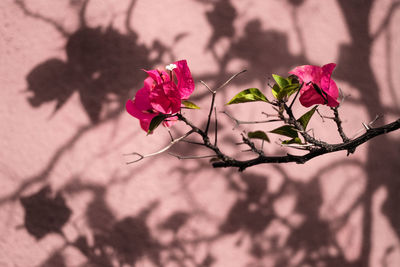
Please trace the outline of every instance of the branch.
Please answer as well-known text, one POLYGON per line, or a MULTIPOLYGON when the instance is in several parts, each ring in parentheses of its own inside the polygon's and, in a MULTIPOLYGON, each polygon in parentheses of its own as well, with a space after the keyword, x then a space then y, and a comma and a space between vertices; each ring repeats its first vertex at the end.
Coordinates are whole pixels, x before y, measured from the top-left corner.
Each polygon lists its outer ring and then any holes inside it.
POLYGON ((337 126, 338 131, 344 143, 348 142, 350 140, 346 135, 343 130, 342 126, 342 122, 339 116, 338 109, 337 107, 331 107, 334 113, 334 118, 332 118, 335 122, 337 126))
POLYGON ((300 164, 302 164, 310 160, 315 157, 326 154, 343 150, 350 151, 354 152, 357 147, 371 139, 377 136, 391 132, 400 129, 400 118, 393 122, 388 124, 381 127, 374 128, 370 128, 362 135, 346 143, 334 144, 328 144, 323 147, 321 147, 301 156, 288 154, 285 156, 272 156, 274 157, 260 155, 256 158, 249 160, 243 161, 235 160, 231 160, 228 162, 215 162, 212 164, 214 168, 229 167, 238 167, 240 172, 251 166, 266 163, 283 163, 294 162, 300 164))
POLYGON ((257 149, 254 143, 255 142, 253 142, 242 133, 241 136, 242 134, 242 139, 244 144, 248 145, 250 147, 250 151, 251 151, 260 155, 264 155, 264 152, 261 150, 257 149))
POLYGON ((289 117, 289 123, 293 125, 299 132, 307 142, 313 144, 318 147, 325 147, 329 145, 328 143, 321 141, 317 140, 313 137, 311 136, 304 130, 302 125, 296 119, 293 114, 291 109, 284 103, 283 105, 285 110, 289 117))
POLYGON ((224 162, 229 162, 233 159, 223 153, 218 147, 218 146, 212 144, 206 132, 197 127, 183 116, 183 115, 178 113, 177 115, 178 119, 179 120, 183 122, 191 128, 190 132, 194 132, 198 134, 202 137, 204 146, 210 149, 215 153, 218 158, 224 162))

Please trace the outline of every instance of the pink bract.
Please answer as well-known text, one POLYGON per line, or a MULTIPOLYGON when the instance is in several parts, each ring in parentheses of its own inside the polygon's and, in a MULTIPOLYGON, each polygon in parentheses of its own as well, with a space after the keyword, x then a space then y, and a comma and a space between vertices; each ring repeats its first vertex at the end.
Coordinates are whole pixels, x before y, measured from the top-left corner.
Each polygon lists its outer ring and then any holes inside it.
POLYGON ((331 63, 325 65, 321 67, 317 66, 309 65, 298 66, 291 71, 289 73, 297 76, 304 84, 300 91, 300 97, 299 99, 301 104, 306 107, 309 107, 315 104, 323 104, 327 105, 331 107, 335 107, 339 105, 337 99, 339 95, 338 88, 335 82, 331 78, 332 73, 336 65, 337 64, 331 63), (314 85, 318 86, 322 91, 317 90, 314 85))
MULTIPOLYGON (((172 115, 178 113, 180 110, 182 100, 188 99, 194 90, 194 82, 189 68, 185 59, 173 63, 173 70, 169 72, 157 70, 151 70, 145 71, 149 76, 145 79, 143 88, 137 91, 135 98, 126 102, 126 109, 128 113, 139 120, 142 129, 147 132, 151 121, 156 115, 163 114, 172 115)), ((177 116, 172 116, 163 122, 164 126, 169 127, 177 120, 177 116)))

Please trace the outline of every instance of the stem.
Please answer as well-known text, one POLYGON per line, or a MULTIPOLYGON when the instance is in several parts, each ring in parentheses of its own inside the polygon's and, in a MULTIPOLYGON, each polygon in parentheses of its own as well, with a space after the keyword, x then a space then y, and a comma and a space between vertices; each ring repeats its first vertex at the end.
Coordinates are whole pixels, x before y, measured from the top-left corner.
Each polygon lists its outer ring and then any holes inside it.
POLYGON ((321 141, 317 140, 309 135, 303 128, 303 127, 296 119, 293 114, 291 109, 285 104, 283 104, 284 106, 284 108, 289 117, 289 123, 291 123, 299 132, 307 142, 315 145, 319 147, 325 147, 329 145, 328 143, 321 141))
POLYGON ((214 106, 215 99, 216 95, 216 91, 213 91, 212 93, 212 97, 210 109, 208 116, 208 118, 206 126, 205 131, 204 131, 207 136, 209 128, 209 127, 211 119, 212 113, 214 106))
POLYGON ((296 94, 291 103, 289 107, 289 109, 291 109, 300 91, 303 86, 304 82, 303 84, 302 82, 299 88, 296 93, 296 94))
POLYGON ((334 113, 334 117, 333 119, 335 122, 337 126, 338 131, 344 143, 348 142, 350 140, 346 135, 343 130, 342 126, 342 122, 339 116, 338 109, 337 107, 331 107, 334 113))
POLYGON ((214 142, 214 146, 217 146, 218 129, 218 123, 217 116, 216 107, 214 107, 215 124, 215 135, 214 142))

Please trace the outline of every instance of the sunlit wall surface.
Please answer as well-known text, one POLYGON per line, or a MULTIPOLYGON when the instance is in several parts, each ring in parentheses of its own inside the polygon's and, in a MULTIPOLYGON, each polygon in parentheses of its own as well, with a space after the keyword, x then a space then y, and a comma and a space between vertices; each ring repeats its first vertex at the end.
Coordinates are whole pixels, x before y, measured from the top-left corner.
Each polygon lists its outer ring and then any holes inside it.
MULTIPOLYGON (((235 169, 213 169, 208 159, 180 160, 166 153, 127 165, 133 158, 130 152, 151 153, 167 145, 170 140, 168 132, 161 127, 148 137, 140 128, 138 121, 124 111, 125 102, 141 87, 146 76, 142 69, 161 67, 180 59, 187 60, 197 87, 190 99, 203 109, 184 113, 196 124, 205 126, 211 96, 200 80, 215 88, 236 72, 248 70, 216 94, 217 111, 224 111, 241 120, 259 120, 274 112, 268 105, 223 105, 244 88, 257 87, 270 97, 271 74, 285 75, 295 66, 306 64, 321 65, 332 62, 337 64, 333 77, 345 96, 340 108, 344 129, 350 138, 363 133, 363 126, 380 116, 374 125, 382 125, 400 117, 400 2, 393 0, 259 0, 34 0, 1 0, 0 5, 0 186, 0 266, 231 266, 312 266, 341 267, 349 266, 400 267, 400 133, 396 132, 379 137, 358 148, 355 154, 348 156, 343 152, 321 156, 303 165, 289 164, 259 165, 240 172, 235 169)), ((218 112, 218 141, 224 152, 243 158, 254 156, 237 145, 243 130, 272 130, 275 124, 237 125, 224 114, 218 112)), ((316 137, 334 143, 341 140, 332 121, 328 118, 329 108, 320 107, 321 116, 314 116, 310 123, 316 137)), ((202 156, 210 153, 197 146, 183 143, 171 148, 170 152, 184 156, 202 156)), ((279 135, 265 146, 265 152, 272 155, 286 153, 278 144, 279 135)), ((174 138, 184 134, 187 128, 179 122, 170 129, 174 138)), ((304 108, 296 104, 293 110, 302 115, 304 108)))

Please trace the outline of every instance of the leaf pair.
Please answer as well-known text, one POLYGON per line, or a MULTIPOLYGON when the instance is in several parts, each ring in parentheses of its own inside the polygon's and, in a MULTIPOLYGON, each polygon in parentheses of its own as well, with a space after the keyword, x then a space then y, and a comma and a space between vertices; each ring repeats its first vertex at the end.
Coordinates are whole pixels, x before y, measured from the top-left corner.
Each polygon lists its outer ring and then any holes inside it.
POLYGON ((276 83, 272 88, 272 93, 275 98, 279 101, 284 100, 286 101, 287 98, 294 93, 299 89, 299 85, 298 80, 293 77, 289 76, 288 78, 285 78, 275 74, 272 75, 276 83))
MULTIPOLYGON (((291 125, 284 125, 282 126, 277 128, 269 132, 272 133, 277 134, 289 137, 292 139, 282 141, 282 144, 289 144, 296 143, 301 144, 302 142, 300 138, 299 139, 298 131, 291 125)), ((304 114, 297 120, 302 126, 304 130, 306 129, 311 118, 316 110, 317 106, 316 106, 304 114)), ((254 139, 259 139, 264 140, 268 142, 270 142, 270 141, 267 135, 264 131, 253 131, 255 132, 250 132, 248 133, 248 137, 254 139)))

